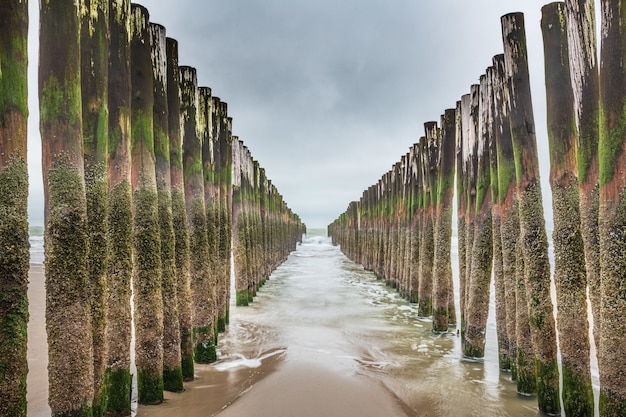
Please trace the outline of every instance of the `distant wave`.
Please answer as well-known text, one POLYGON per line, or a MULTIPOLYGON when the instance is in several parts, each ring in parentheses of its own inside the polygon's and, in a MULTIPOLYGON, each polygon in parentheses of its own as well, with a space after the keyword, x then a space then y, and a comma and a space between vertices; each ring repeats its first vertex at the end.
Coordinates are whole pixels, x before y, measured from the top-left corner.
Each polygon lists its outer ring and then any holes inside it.
POLYGON ((30 255, 30 263, 37 264, 42 264, 44 260, 44 226, 30 226, 29 229, 30 255))

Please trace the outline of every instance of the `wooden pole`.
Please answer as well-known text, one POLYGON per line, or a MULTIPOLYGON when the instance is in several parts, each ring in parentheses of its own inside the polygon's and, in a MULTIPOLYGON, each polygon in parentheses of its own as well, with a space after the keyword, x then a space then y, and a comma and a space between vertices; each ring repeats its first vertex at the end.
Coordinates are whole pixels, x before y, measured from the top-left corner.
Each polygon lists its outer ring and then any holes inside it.
POLYGON ((501 126, 496 123, 496 105, 501 105, 497 101, 497 89, 501 88, 498 70, 494 66, 487 68, 487 75, 492 91, 492 102, 489 110, 491 114, 489 118, 490 129, 489 140, 492 215, 493 264, 496 311, 496 327, 498 346, 498 355, 500 371, 511 371, 511 351, 508 331, 507 327, 508 323, 506 304, 507 294, 505 285, 501 231, 501 219, 499 195, 497 143, 496 135, 501 126))
POLYGON ((68 0, 42 2, 40 6, 40 46, 39 79, 40 123, 42 147, 45 207, 46 328, 48 337, 48 371, 50 407, 54 416, 92 416, 93 384, 93 356, 90 294, 87 273, 87 241, 86 205, 82 140, 82 122, 80 68, 80 22, 77 2, 68 0))
POLYGON ((134 246, 133 279, 134 318, 136 343, 135 348, 135 360, 137 368, 138 402, 142 404, 157 404, 163 402, 163 317, 161 251, 155 161, 153 118, 154 99, 149 17, 147 9, 142 6, 131 4, 131 133, 131 183, 133 191, 133 216, 134 220, 133 241, 134 246))
MULTIPOLYGON (((518 354, 524 357, 532 354, 525 296, 522 295, 517 284, 517 262, 516 255, 519 232, 519 217, 516 187, 516 178, 514 156, 511 138, 508 95, 505 67, 504 54, 499 54, 492 59, 494 70, 494 131, 497 166, 497 211, 500 218, 500 234, 502 257, 502 274, 505 293, 507 339, 509 344, 509 352, 511 375, 512 381, 517 381, 518 391, 523 394, 534 392, 535 381, 533 363, 530 364, 530 369, 523 368, 518 379, 517 360, 518 354), (518 324, 517 319, 517 299, 524 308, 519 311, 524 317, 518 324), (526 380, 532 381, 532 388, 527 385, 526 380), (520 344, 518 349, 518 337, 520 337, 520 344), (527 371, 531 375, 526 377, 527 371)), ((521 288, 523 288, 523 271, 521 271, 522 282, 521 288)))
POLYGON ((108 77, 108 108, 109 112, 108 153, 108 259, 107 285, 108 289, 107 330, 108 358, 106 371, 107 413, 115 415, 128 415, 131 411, 131 385, 130 362, 131 328, 131 289, 133 237, 130 145, 131 123, 130 117, 131 95, 130 56, 130 0, 118 0, 110 3, 109 21, 110 25, 110 47, 108 77))
POLYGON ((181 350, 181 364, 183 380, 189 381, 194 378, 193 343, 192 338, 192 315, 190 277, 190 255, 187 212, 186 211, 183 165, 182 137, 180 111, 181 102, 180 75, 178 60, 178 42, 170 38, 166 38, 168 118, 170 170, 172 209, 172 220, 175 242, 176 290, 177 307, 179 318, 179 327, 181 350))
POLYGON ((569 416, 593 416, 594 412, 590 368, 590 349, 587 310, 587 282, 584 245, 581 230, 579 188, 577 166, 577 152, 574 100, 570 75, 565 3, 556 2, 543 6, 541 24, 544 45, 548 132, 551 165, 550 178, 552 193, 554 220, 553 242, 555 262, 554 271, 558 309, 558 324, 562 362, 563 382, 562 390, 564 411, 569 416))
POLYGON ((213 97, 213 104, 212 108, 215 113, 214 122, 215 137, 218 142, 219 154, 219 171, 217 180, 219 184, 219 237, 218 268, 220 288, 219 292, 218 317, 218 330, 224 332, 229 321, 230 280, 231 268, 230 264, 231 254, 232 218, 232 145, 231 124, 227 115, 227 104, 220 101, 218 97, 213 97))
POLYGON ((87 206, 88 260, 87 259, 88 277, 91 288, 91 306, 94 355, 94 388, 93 413, 97 416, 102 415, 106 406, 106 393, 103 388, 107 354, 106 331, 107 290, 106 284, 107 262, 107 241, 107 195, 108 181, 107 177, 108 147, 108 75, 110 35, 109 30, 109 2, 94 0, 83 0, 81 8, 81 79, 84 165, 87 206))
POLYGON ((626 229, 626 175, 624 171, 626 153, 625 149, 626 127, 626 97, 624 93, 626 86, 626 71, 623 65, 626 36, 623 28, 626 24, 625 5, 623 1, 613 1, 601 0, 602 25, 600 75, 600 126, 599 149, 599 181, 600 185, 599 210, 599 230, 601 277, 601 331, 598 355, 600 376, 600 415, 605 416, 626 415, 626 386, 623 382, 624 378, 623 364, 626 357, 626 347, 623 338, 625 328, 626 304, 624 289, 626 278, 626 237, 624 233, 626 229))
POLYGON ((501 17, 507 77, 510 81, 508 87, 510 102, 510 122, 516 169, 520 219, 520 240, 523 252, 529 319, 535 354, 535 368, 537 372, 537 389, 539 410, 552 414, 560 414, 559 387, 559 374, 557 362, 556 332, 550 295, 550 267, 548 255, 548 245, 543 212, 538 160, 529 78, 523 14, 513 13, 501 17))
POLYGON ((593 330, 596 346, 599 347, 601 318, 600 309, 601 302, 600 293, 600 256, 598 230, 599 202, 599 168, 598 151, 599 129, 599 79, 595 22, 596 18, 593 0, 565 0, 571 84, 573 91, 575 118, 577 129, 577 142, 578 178, 580 190, 580 211, 582 236, 584 243, 587 280, 593 317, 593 330))
POLYGON ((210 272, 208 266, 208 238, 206 224, 206 215, 204 203, 204 190, 202 164, 202 151, 200 139, 198 135, 198 94, 196 70, 190 67, 180 66, 180 72, 181 104, 180 113, 183 130, 183 161, 186 207, 189 226, 192 315, 192 335, 194 343, 194 355, 196 363, 208 363, 214 361, 216 357, 214 338, 213 310, 209 300, 210 288, 210 272))
POLYGON ((210 306, 213 324, 214 326, 213 332, 214 344, 217 345, 217 275, 216 271, 217 259, 217 225, 215 219, 216 215, 214 205, 216 197, 213 181, 215 163, 213 159, 213 143, 211 139, 211 113, 212 100, 211 89, 207 87, 198 87, 198 104, 199 138, 201 142, 201 153, 204 195, 206 229, 207 233, 208 269, 209 278, 207 295, 210 306))
POLYGON ((438 165, 437 203, 436 212, 434 262, 433 305, 433 332, 447 332, 449 323, 450 311, 450 299, 453 292, 451 260, 452 212, 453 206, 456 145, 456 132, 455 128, 456 114, 456 109, 447 109, 441 117, 441 143, 439 148, 438 165))
POLYGON ((470 180, 475 182, 473 197, 473 224, 474 232, 472 246, 470 274, 466 284, 467 291, 466 296, 465 332, 464 356, 471 358, 483 358, 488 310, 493 258, 491 197, 491 188, 489 146, 491 131, 489 121, 492 95, 491 82, 484 74, 480 79, 477 121, 476 160, 476 165, 470 180))
POLYGON ((28 300, 27 294, 29 263, 29 242, 27 212, 28 186, 27 155, 27 139, 28 97, 27 90, 28 2, 4 1, 0 2, 0 25, 4 28, 0 32, 0 106, 0 190, 0 283, 2 298, 0 302, 0 332, 3 336, 0 340, 0 415, 26 417, 26 377, 28 372, 27 353, 28 300))
MULTIPOLYGON (((466 262, 466 220, 467 206, 466 183, 464 156, 464 152, 466 144, 465 125, 466 119, 465 115, 469 104, 469 95, 465 94, 457 103, 456 108, 455 126, 456 138, 455 150, 456 158, 456 186, 457 214, 456 218, 457 224, 457 234, 459 277, 459 289, 461 325, 464 321, 465 295, 465 282, 467 265, 466 262)), ((460 329, 463 330, 463 324, 460 329)))
POLYGON ((163 382, 165 390, 173 392, 181 392, 183 388, 183 379, 181 365, 181 342, 178 313, 177 292, 177 273, 175 255, 175 240, 172 209, 168 101, 166 39, 166 31, 163 26, 151 23, 150 30, 152 61, 154 103, 153 114, 155 169, 158 203, 158 211, 161 248, 160 254, 162 275, 161 286, 163 305, 163 382))

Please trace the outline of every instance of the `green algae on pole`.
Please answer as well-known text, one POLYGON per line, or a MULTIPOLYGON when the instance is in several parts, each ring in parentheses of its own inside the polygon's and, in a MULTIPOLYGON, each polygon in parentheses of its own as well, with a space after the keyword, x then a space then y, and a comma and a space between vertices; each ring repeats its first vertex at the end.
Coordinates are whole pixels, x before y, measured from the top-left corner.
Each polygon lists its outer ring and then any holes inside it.
POLYGON ((108 293, 107 330, 108 357, 105 378, 107 398, 106 411, 108 415, 128 415, 131 411, 131 378, 130 369, 131 313, 132 240, 133 233, 131 175, 130 160, 130 108, 131 102, 129 29, 130 25, 130 0, 117 0, 110 3, 109 21, 110 31, 110 47, 108 77, 108 108, 109 114, 108 153, 108 256, 107 289, 108 293))
POLYGON ((154 96, 153 91, 153 78, 148 11, 142 6, 131 4, 131 86, 132 90, 131 115, 131 182, 133 190, 133 215, 134 221, 133 240, 134 250, 133 281, 134 315, 136 342, 135 353, 137 372, 138 400, 139 404, 160 404, 163 400, 163 306, 161 288, 161 277, 160 240, 157 187, 156 182, 153 119, 154 96))
POLYGON ((436 210, 434 262, 433 307, 433 330, 437 332, 446 332, 448 329, 450 313, 450 294, 453 290, 451 260, 450 256, 452 228, 452 215, 454 191, 456 132, 455 127, 456 113, 455 109, 447 109, 441 117, 441 142, 439 150, 438 165, 437 203, 436 210))
POLYGON ((498 360, 501 371, 511 371, 511 353, 507 323, 505 279, 503 273, 501 222, 499 196, 497 146, 496 137, 497 131, 503 127, 496 124, 496 89, 500 88, 499 71, 493 66, 487 69, 487 74, 492 92, 492 102, 489 111, 491 112, 490 119, 489 149, 490 159, 491 200, 492 206, 492 229, 493 251, 493 270, 496 310, 496 329, 498 345, 498 360))
POLYGON ((104 414, 107 393, 103 390, 108 349, 106 340, 107 280, 107 233, 108 203, 107 198, 108 184, 107 171, 108 149, 108 105, 107 101, 109 53, 109 2, 97 0, 84 0, 81 7, 81 80, 83 129, 83 146, 87 208, 88 252, 88 277, 91 287, 91 299, 94 365, 94 389, 93 412, 97 417, 104 414))
POLYGON ((626 71, 623 65, 623 52, 626 46, 624 1, 601 1, 602 15, 600 78, 600 113, 599 168, 600 193, 599 202, 599 232, 601 275, 601 330, 598 354, 600 381, 600 415, 605 416, 626 416, 626 386, 624 382, 624 361, 626 357, 626 345, 624 339, 626 308, 626 297, 624 291, 626 280, 626 181, 624 170, 626 163, 625 141, 626 135, 626 97, 624 93, 626 85, 626 71))
POLYGON ((247 279, 245 275, 245 241, 246 237, 245 232, 245 211, 243 202, 245 190, 242 181, 242 159, 243 143, 236 138, 233 138, 232 146, 233 164, 233 196, 232 217, 233 229, 232 244, 235 285, 236 306, 246 306, 249 302, 247 279))
POLYGON ((192 318, 192 335, 194 346, 194 358, 196 363, 208 363, 216 360, 216 352, 214 340, 213 310, 209 299, 210 287, 208 241, 204 200, 204 190, 202 166, 202 153, 201 144, 198 134, 198 94, 196 69, 185 66, 180 66, 180 79, 181 99, 180 112, 181 126, 183 130, 183 172, 190 245, 190 259, 192 318))
POLYGON ((570 70, 574 99, 574 105, 578 138, 577 145, 578 174, 580 193, 580 204, 581 228, 585 249, 586 272, 593 319, 593 331, 596 345, 599 349, 601 316, 600 311, 600 249, 598 233, 599 199, 599 170, 598 151, 599 129, 599 80, 596 38, 594 0, 589 0, 565 0, 570 70))
POLYGON ((558 2, 543 6, 541 24, 544 45, 548 135, 551 161, 550 180, 552 191, 554 222, 553 240, 555 261, 554 272, 558 309, 557 321, 559 333, 563 335, 560 339, 563 379, 562 393, 564 410, 567 416, 593 416, 594 411, 590 367, 590 347, 587 314, 587 282, 584 245, 581 231, 579 190, 576 153, 577 149, 573 91, 570 76, 569 60, 562 57, 568 57, 568 46, 565 4, 558 2))
POLYGON ((87 241, 86 204, 83 161, 80 71, 80 25, 78 3, 70 0, 59 0, 40 3, 40 49, 39 72, 40 126, 42 141, 45 213, 46 327, 48 339, 48 357, 49 403, 53 416, 91 416, 93 395, 93 357, 90 294, 87 273, 87 241))
POLYGON ((491 195, 490 159, 489 150, 490 137, 492 133, 490 124, 492 97, 491 80, 484 74, 480 79, 480 85, 478 91, 479 98, 477 120, 476 163, 474 173, 475 177, 469 179, 475 183, 475 203, 473 221, 474 234, 471 249, 471 262, 469 279, 466 283, 466 300, 464 342, 463 355, 470 358, 484 358, 485 339, 493 258, 491 195))
POLYGON ((557 359, 556 332, 550 295, 550 267, 548 255, 548 243, 543 212, 536 139, 534 129, 534 122, 531 97, 523 13, 510 13, 501 18, 505 58, 505 64, 510 102, 510 124, 516 168, 520 221, 520 239, 524 261, 524 272, 531 336, 535 353, 535 366, 537 377, 537 395, 539 410, 551 414, 560 414, 559 385, 559 375, 557 359))
MULTIPOLYGON (((500 230, 500 249, 502 253, 502 274, 503 286, 505 291, 504 300, 506 311, 506 328, 509 351, 508 355, 510 363, 511 379, 517 381, 517 359, 518 350, 516 317, 517 313, 516 294, 518 294, 516 280, 516 250, 519 233, 519 217, 516 193, 516 179, 513 150, 510 133, 509 108, 505 72, 504 55, 500 54, 493 57, 492 61, 494 70, 493 78, 494 108, 494 138, 496 151, 494 160, 497 164, 497 173, 491 180, 497 179, 497 186, 492 185, 493 189, 497 188, 497 201, 492 202, 496 205, 496 213, 499 218, 500 230)), ((525 393, 524 385, 524 376, 518 384, 518 391, 525 393)), ((524 338, 522 344, 530 344, 529 329, 524 338)), ((526 302, 524 297, 524 310, 527 316, 526 302)), ((522 324, 528 329, 527 319, 522 324)), ((532 352, 532 345, 527 351, 532 352)), ((497 234, 494 230, 494 239, 497 234)), ((531 379, 534 381, 534 372, 531 379)))
POLYGON ((173 392, 181 392, 183 388, 183 378, 181 366, 181 346, 177 299, 177 284, 175 254, 175 241, 172 212, 170 158, 167 81, 166 31, 163 26, 150 23, 150 38, 152 61, 154 103, 153 114, 155 169, 158 203, 158 211, 161 249, 160 253, 162 278, 161 287, 163 306, 163 382, 165 390, 173 392))
POLYGON ((1 0, 0 25, 4 28, 0 32, 0 106, 0 200, 0 278, 0 293, 2 297, 0 304, 0 332, 3 336, 0 340, 0 415, 7 416, 25 417, 27 412, 26 395, 26 377, 28 372, 27 353, 27 325, 29 317, 27 292, 29 264, 29 244, 27 210, 28 188, 27 155, 27 71, 28 1, 1 0))
POLYGON ((216 180, 219 185, 217 192, 219 196, 219 211, 218 218, 219 230, 218 235, 219 239, 218 246, 218 281, 219 285, 217 302, 218 324, 218 331, 225 331, 229 316, 230 282, 230 270, 232 223, 232 147, 231 122, 227 114, 227 104, 216 97, 212 97, 212 122, 213 136, 217 142, 216 147, 219 157, 216 161, 218 169, 216 180))
POLYGON ((192 319, 190 277, 190 256, 187 213, 186 213, 182 150, 182 136, 180 118, 180 75, 178 63, 178 41, 167 37, 166 42, 167 66, 168 129, 169 133, 170 170, 172 209, 172 219, 175 242, 175 251, 177 308, 179 317, 179 330, 181 341, 181 363, 183 380, 192 380, 194 376, 193 344, 192 337, 192 319))

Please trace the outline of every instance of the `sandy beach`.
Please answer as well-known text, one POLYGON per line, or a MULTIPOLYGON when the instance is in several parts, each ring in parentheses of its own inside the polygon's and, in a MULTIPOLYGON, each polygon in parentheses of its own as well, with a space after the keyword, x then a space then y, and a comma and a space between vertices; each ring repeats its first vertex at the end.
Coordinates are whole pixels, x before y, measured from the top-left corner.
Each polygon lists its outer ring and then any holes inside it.
MULTIPOLYGON (((137 416, 145 417, 177 416, 194 417, 220 416, 225 417, 235 416, 242 417, 249 416, 262 417, 340 415, 345 417, 390 416, 415 416, 398 398, 378 382, 366 376, 352 373, 345 373, 345 369, 319 365, 310 361, 284 359, 282 352, 271 352, 257 367, 238 367, 231 369, 223 369, 209 365, 196 365, 196 380, 185 384, 184 393, 165 393, 166 402, 157 406, 138 406, 137 416)), ((43 264, 31 264, 29 291, 30 312, 28 350, 29 371, 28 378, 28 417, 49 417, 47 369, 47 348, 45 328, 45 282, 43 264)))

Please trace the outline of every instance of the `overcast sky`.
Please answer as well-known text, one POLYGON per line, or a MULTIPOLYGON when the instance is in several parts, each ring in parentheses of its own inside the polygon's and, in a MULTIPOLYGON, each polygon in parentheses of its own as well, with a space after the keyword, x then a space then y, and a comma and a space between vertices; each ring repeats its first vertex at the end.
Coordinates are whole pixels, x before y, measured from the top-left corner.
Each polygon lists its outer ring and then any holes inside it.
MULTIPOLYGON (((542 174, 546 220, 552 222, 549 194, 543 53, 540 27, 541 7, 548 2, 533 0, 256 0, 179 0, 175 1, 145 0, 140 3, 149 9, 151 21, 166 26, 168 36, 178 40, 181 65, 196 66, 200 85, 211 87, 214 95, 227 102, 229 114, 233 119, 233 133, 245 142, 291 208, 312 228, 325 227, 347 208, 350 201, 359 199, 364 189, 378 181, 424 133, 424 122, 436 120, 476 83, 489 65, 493 56, 503 51, 499 17, 509 12, 522 11, 525 16, 534 111, 542 174)), ((42 224, 43 198, 41 179, 41 149, 37 113, 37 73, 38 1, 31 1, 29 153, 31 192, 29 207, 31 224, 42 224)))

